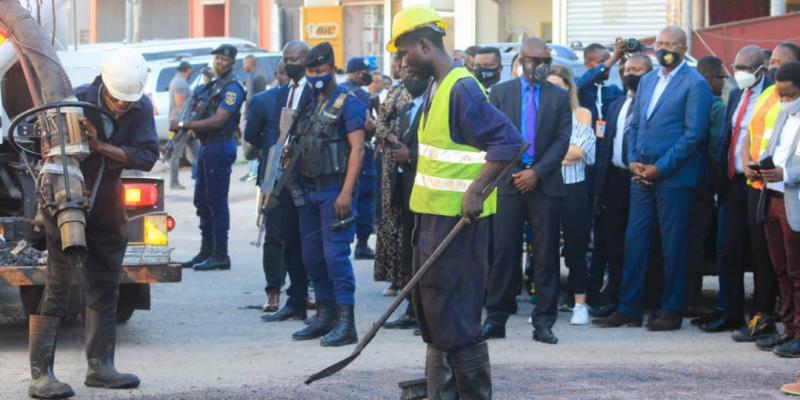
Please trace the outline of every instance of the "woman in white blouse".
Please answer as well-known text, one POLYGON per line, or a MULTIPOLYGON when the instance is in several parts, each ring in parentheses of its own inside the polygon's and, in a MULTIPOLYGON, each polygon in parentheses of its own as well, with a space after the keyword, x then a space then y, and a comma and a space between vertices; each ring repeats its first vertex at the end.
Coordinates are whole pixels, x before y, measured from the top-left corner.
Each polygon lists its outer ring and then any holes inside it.
POLYGON ((573 310, 571 325, 584 325, 589 323, 588 309, 585 303, 588 278, 587 254, 592 222, 591 204, 586 179, 586 168, 594 164, 595 158, 595 136, 591 127, 592 114, 589 110, 579 106, 576 87, 572 75, 566 67, 552 64, 548 81, 568 91, 570 96, 573 113, 573 124, 568 151, 562 163, 562 173, 567 193, 560 210, 561 225, 564 242, 565 265, 569 268, 568 291, 574 298, 567 298, 562 306, 562 311, 573 310), (574 300, 574 307, 569 307, 574 300))

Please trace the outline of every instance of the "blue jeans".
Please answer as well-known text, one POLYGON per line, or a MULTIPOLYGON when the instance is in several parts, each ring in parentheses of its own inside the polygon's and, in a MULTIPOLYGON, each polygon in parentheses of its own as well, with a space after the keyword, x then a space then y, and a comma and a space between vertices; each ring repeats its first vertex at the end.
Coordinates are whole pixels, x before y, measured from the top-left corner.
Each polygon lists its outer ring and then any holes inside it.
POLYGON ((355 234, 355 224, 352 223, 336 231, 327 228, 338 220, 334 206, 341 189, 339 185, 328 185, 317 188, 305 188, 305 205, 299 208, 299 218, 303 260, 310 277, 314 284, 315 296, 317 301, 334 301, 338 304, 345 305, 354 305, 355 279, 350 258, 350 246, 355 234))
POLYGON ((204 242, 213 243, 214 255, 221 256, 227 256, 228 234, 230 223, 228 196, 230 183, 231 167, 236 157, 236 142, 231 140, 201 146, 197 157, 197 176, 194 194, 194 202, 200 222, 199 226, 204 242))

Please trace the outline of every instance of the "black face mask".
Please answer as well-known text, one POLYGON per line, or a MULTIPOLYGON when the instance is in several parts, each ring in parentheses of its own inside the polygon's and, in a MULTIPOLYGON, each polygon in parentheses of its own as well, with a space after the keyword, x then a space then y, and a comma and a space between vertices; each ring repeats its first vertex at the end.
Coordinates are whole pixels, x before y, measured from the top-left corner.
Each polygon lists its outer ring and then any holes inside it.
POLYGON ((420 96, 427 90, 428 84, 428 80, 426 79, 404 78, 402 82, 403 85, 406 89, 411 94, 412 98, 416 98, 420 96))
POLYGON ((656 52, 656 56, 658 61, 660 65, 667 68, 671 68, 676 66, 680 63, 682 58, 680 53, 670 51, 665 49, 661 49, 656 52))
POLYGON ((362 80, 364 84, 364 86, 368 86, 369 85, 373 82, 372 75, 368 73, 365 73, 362 78, 362 80))
POLYGON ((531 68, 523 66, 523 70, 524 74, 527 79, 532 82, 544 82, 549 75, 550 69, 550 64, 540 64, 536 66, 531 68))
POLYGON ((630 75, 625 75, 623 78, 623 83, 624 85, 628 90, 637 91, 641 77, 642 76, 638 75, 628 74, 630 75))
POLYGON ((297 82, 302 79, 305 73, 305 69, 303 65, 289 64, 285 64, 285 70, 287 75, 292 81, 297 82))
POLYGON ((500 81, 500 68, 491 69, 487 69, 482 67, 475 68, 475 76, 482 85, 486 88, 488 88, 500 81))
POLYGON ((771 81, 775 82, 776 75, 779 68, 775 67, 773 67, 768 69, 766 74, 770 79, 771 81))

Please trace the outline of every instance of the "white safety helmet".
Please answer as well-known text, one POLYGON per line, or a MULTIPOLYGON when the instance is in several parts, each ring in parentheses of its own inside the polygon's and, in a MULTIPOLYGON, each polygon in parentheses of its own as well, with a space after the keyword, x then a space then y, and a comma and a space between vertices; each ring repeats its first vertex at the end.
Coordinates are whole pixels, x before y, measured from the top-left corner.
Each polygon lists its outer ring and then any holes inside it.
POLYGON ((104 86, 114 98, 124 101, 133 102, 137 101, 141 98, 148 75, 148 67, 145 60, 141 54, 130 49, 122 48, 113 52, 107 59, 102 66, 101 71, 101 75, 104 86))

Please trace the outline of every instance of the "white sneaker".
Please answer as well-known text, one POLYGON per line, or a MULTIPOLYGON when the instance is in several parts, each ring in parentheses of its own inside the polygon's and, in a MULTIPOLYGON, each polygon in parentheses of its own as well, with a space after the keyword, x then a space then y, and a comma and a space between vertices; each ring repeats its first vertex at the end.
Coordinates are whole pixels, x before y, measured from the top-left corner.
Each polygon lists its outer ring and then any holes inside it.
POLYGON ((575 305, 570 323, 572 325, 586 325, 590 323, 589 318, 588 309, 585 304, 580 304, 576 303, 575 305))

